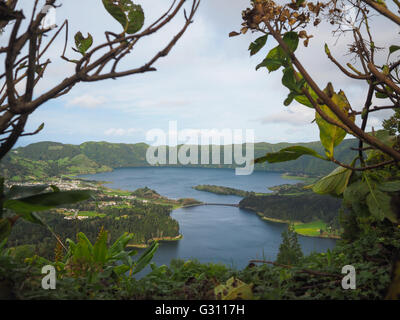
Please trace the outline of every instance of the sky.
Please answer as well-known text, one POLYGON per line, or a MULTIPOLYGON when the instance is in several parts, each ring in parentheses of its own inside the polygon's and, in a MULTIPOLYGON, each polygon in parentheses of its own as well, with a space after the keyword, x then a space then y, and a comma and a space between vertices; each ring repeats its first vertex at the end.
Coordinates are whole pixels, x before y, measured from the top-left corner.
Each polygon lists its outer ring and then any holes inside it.
MULTIPOLYGON (((255 56, 249 57, 248 45, 260 35, 249 32, 245 35, 229 38, 229 31, 239 31, 242 23, 241 11, 249 6, 250 0, 202 0, 193 23, 168 56, 154 64, 158 71, 123 78, 92 83, 79 83, 66 95, 46 103, 30 116, 26 131, 33 131, 44 121, 45 127, 38 135, 20 138, 18 146, 40 141, 55 141, 64 143, 79 144, 86 141, 105 141, 123 143, 151 142, 146 140, 146 133, 155 129, 168 130, 171 121, 176 121, 178 131, 185 129, 193 130, 254 129, 255 142, 297 142, 314 141, 319 139, 318 127, 313 123, 314 111, 295 102, 289 108, 282 105, 289 91, 281 83, 281 70, 270 74, 265 68, 256 71, 255 67, 276 44, 272 38, 268 39, 266 47, 255 56)), ((354 109, 361 110, 365 94, 365 84, 344 77, 324 54, 323 44, 328 43, 333 54, 339 61, 348 61, 347 45, 351 39, 350 34, 346 34, 339 39, 332 37, 330 26, 322 23, 318 28, 310 28, 309 33, 314 35, 307 49, 300 44, 297 55, 322 89, 331 80, 336 90, 343 89, 354 109)), ((89 32, 94 36, 94 45, 104 41, 104 31, 120 32, 121 26, 105 10, 100 0, 58 0, 63 5, 56 10, 56 24, 61 25, 66 18, 69 22, 68 56, 73 59, 79 56, 71 50, 73 35, 80 30, 85 35, 89 32)), ((160 32, 140 42, 134 51, 121 66, 128 68, 140 66, 162 48, 184 23, 182 11, 171 24, 160 32)), ((36 96, 58 83, 73 72, 73 65, 60 59, 65 39, 60 36, 46 55, 53 61, 44 78, 36 89, 36 96)), ((399 42, 399 35, 392 31, 395 24, 375 17, 373 33, 378 46, 399 42)), ((146 15, 145 26, 150 24, 167 9, 171 2, 166 0, 148 0, 137 2, 142 5, 146 15)), ((390 115, 389 111, 371 116, 370 127, 379 128, 382 120, 390 115)), ((32 1, 22 0, 20 6, 28 17, 32 5, 32 1)), ((0 45, 3 47, 7 32, 0 39, 0 45)), ((380 53, 383 60, 387 53, 380 53)))

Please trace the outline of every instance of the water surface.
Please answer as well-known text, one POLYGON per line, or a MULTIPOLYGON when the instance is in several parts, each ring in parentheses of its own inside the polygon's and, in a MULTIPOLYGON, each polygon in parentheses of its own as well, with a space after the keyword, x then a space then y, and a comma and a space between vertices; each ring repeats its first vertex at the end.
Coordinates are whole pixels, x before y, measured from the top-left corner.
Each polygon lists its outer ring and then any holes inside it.
MULTIPOLYGON (((181 208, 173 211, 171 216, 179 222, 180 232, 184 236, 183 240, 172 242, 162 242, 158 251, 153 261, 158 265, 169 264, 170 260, 175 258, 188 259, 197 259, 201 262, 219 262, 240 269, 246 266, 251 259, 260 259, 275 260, 281 241, 281 233, 286 228, 285 224, 271 222, 260 219, 255 213, 234 207, 214 206, 201 206, 189 208, 181 208)), ((236 176, 234 170, 228 169, 182 168, 172 168, 152 167, 150 168, 121 168, 110 172, 81 176, 89 179, 110 182, 105 185, 111 188, 127 190, 135 190, 146 186, 157 191, 161 195, 174 199, 185 198, 194 198, 204 202, 221 203, 238 203, 242 197, 227 195, 220 195, 194 190, 193 186, 201 184, 209 184, 225 186, 248 191, 263 192, 269 192, 268 187, 288 183, 297 183, 298 181, 283 179, 279 173, 255 171, 251 176, 236 176)), ((335 246, 335 240, 299 236, 299 241, 305 255, 313 251, 322 252, 335 246)))

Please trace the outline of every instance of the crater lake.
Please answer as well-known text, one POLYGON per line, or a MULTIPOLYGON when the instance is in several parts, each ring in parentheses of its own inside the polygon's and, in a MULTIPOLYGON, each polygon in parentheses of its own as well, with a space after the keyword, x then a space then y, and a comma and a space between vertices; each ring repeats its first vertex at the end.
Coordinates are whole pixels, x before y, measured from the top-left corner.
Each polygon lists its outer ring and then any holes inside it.
MULTIPOLYGON (((282 240, 281 235, 287 224, 263 220, 254 212, 241 209, 236 207, 220 206, 198 206, 189 208, 180 208, 173 211, 170 216, 177 220, 180 226, 180 232, 183 236, 182 240, 170 242, 161 242, 160 246, 153 259, 157 265, 169 264, 172 259, 196 259, 202 262, 222 263, 234 268, 241 269, 247 266, 250 259, 258 259, 275 260, 282 240)), ((237 204, 242 198, 237 196, 216 194, 192 189, 193 186, 204 184, 223 186, 249 191, 269 193, 268 187, 284 184, 294 184, 300 182, 282 178, 280 173, 275 172, 255 171, 250 175, 238 177, 233 169, 193 168, 189 167, 178 168, 166 167, 138 167, 136 168, 119 168, 109 172, 79 176, 83 178, 99 181, 107 181, 106 186, 111 188, 134 191, 139 188, 148 187, 171 199, 188 198, 194 198, 203 202, 237 204)), ((323 252, 334 247, 336 240, 332 239, 306 237, 299 235, 298 238, 304 255, 313 252, 323 252)), ((138 275, 149 272, 149 267, 138 275)))

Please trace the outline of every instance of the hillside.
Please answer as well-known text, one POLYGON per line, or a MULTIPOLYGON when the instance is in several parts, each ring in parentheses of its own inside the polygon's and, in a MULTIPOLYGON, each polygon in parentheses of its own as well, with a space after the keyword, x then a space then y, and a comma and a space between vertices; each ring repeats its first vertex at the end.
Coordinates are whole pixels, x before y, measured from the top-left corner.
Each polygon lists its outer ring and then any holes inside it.
MULTIPOLYGON (((80 145, 73 145, 54 142, 40 142, 12 150, 3 160, 0 166, 1 173, 5 178, 15 181, 19 181, 23 179, 41 179, 53 176, 83 174, 110 171, 114 168, 127 167, 149 166, 146 160, 146 151, 149 146, 145 143, 131 144, 122 144, 103 142, 86 142, 80 145)), ((306 156, 297 160, 285 163, 255 165, 255 170, 279 171, 297 175, 322 175, 327 173, 335 167, 332 163, 306 156)), ((274 152, 292 145, 302 145, 323 153, 323 148, 319 142, 293 144, 289 143, 280 143, 276 144, 260 143, 255 143, 255 157, 259 157, 268 152, 274 152)), ((336 150, 336 157, 340 160, 348 162, 353 155, 349 151, 356 141, 352 139, 343 142, 336 150)), ((236 165, 191 165, 194 166, 207 167, 234 168, 236 165)), ((221 161, 223 163, 224 147, 221 147, 221 161)))

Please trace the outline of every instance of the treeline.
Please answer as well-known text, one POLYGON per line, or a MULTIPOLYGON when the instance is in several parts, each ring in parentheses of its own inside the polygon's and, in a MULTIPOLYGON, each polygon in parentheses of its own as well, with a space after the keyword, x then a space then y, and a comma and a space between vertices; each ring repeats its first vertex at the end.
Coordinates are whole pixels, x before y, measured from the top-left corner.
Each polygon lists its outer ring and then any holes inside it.
MULTIPOLYGON (((2 175, 8 179, 18 180, 30 178, 42 179, 46 177, 64 174, 79 174, 92 173, 112 170, 112 168, 126 167, 149 166, 146 160, 146 152, 149 146, 145 143, 131 144, 120 144, 104 142, 87 142, 80 145, 72 145, 53 142, 41 142, 14 149, 5 157, 0 165, 2 175)), ((255 170, 287 172, 292 174, 323 175, 329 172, 335 167, 333 163, 305 156, 294 161, 271 164, 257 164, 255 170)), ((275 152, 283 148, 295 145, 301 145, 315 150, 323 155, 324 151, 320 142, 312 142, 299 144, 287 143, 280 143, 276 144, 262 143, 254 143, 254 152, 256 158, 264 155, 268 152, 275 152)), ((348 162, 353 156, 349 149, 355 146, 355 139, 350 139, 345 141, 335 149, 335 154, 338 160, 348 162)), ((199 164, 190 166, 216 168, 234 168, 235 165, 224 165, 224 146, 220 146, 220 153, 221 165, 201 165, 199 152, 199 164)), ((212 147, 209 147, 209 159, 211 164, 212 147)), ((169 148, 177 147, 167 147, 167 157, 169 153, 169 148)))
POLYGON ((298 195, 284 195, 250 196, 246 197, 240 201, 239 206, 240 208, 254 211, 267 218, 279 219, 280 220, 298 221, 306 223, 317 220, 321 220, 332 226, 338 226, 337 220, 338 212, 341 206, 341 200, 330 196, 320 195, 312 193, 305 193, 298 195))
MULTIPOLYGON (((110 239, 110 243, 114 241, 125 232, 133 233, 134 237, 131 244, 145 244, 150 240, 154 238, 171 237, 175 237, 179 235, 179 226, 178 222, 170 217, 171 207, 167 206, 151 204, 145 206, 138 203, 134 208, 107 208, 102 211, 107 214, 104 218, 92 217, 82 220, 73 219, 69 220, 64 219, 64 215, 53 212, 42 213, 41 217, 52 229, 64 243, 68 237, 75 241, 77 232, 83 232, 93 243, 97 238, 99 231, 102 227, 109 232, 110 239)), ((19 219, 13 228, 8 241, 8 246, 11 247, 28 244, 35 245, 36 254, 44 257, 53 258, 54 250, 56 246, 56 239, 49 230, 45 227, 26 222, 21 219, 19 219)))
POLYGON ((250 192, 233 188, 221 186, 211 185, 198 185, 193 187, 195 189, 199 191, 204 191, 222 195, 236 195, 238 196, 245 197, 253 193, 251 192, 250 192))

